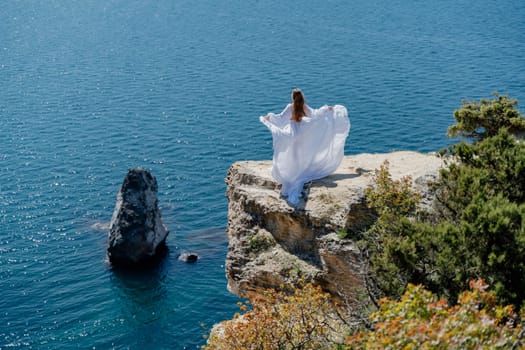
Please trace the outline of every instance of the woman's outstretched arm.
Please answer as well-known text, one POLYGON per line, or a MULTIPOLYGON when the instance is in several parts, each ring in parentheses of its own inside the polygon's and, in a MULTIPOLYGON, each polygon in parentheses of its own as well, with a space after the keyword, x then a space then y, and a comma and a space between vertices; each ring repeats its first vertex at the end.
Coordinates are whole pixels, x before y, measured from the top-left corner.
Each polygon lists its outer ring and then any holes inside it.
POLYGON ((281 113, 277 114, 270 113, 264 116, 263 118, 268 121, 272 118, 275 119, 280 119, 284 117, 288 117, 291 116, 291 104, 288 104, 283 110, 281 113))
POLYGON ((324 105, 317 109, 314 109, 310 107, 308 107, 310 110, 310 114, 315 117, 321 115, 318 113, 321 113, 326 110, 332 111, 334 110, 334 106, 324 105))

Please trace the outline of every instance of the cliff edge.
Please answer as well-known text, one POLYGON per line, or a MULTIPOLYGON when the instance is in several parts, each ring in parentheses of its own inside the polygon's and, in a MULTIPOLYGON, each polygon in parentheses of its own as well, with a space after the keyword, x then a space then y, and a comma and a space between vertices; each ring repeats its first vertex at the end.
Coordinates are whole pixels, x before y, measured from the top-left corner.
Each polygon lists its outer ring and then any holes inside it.
POLYGON ((364 190, 372 183, 372 176, 386 159, 389 163, 390 173, 395 180, 407 175, 411 176, 415 187, 423 193, 423 205, 428 205, 430 200, 427 187, 428 181, 434 179, 445 162, 436 155, 403 151, 383 154, 362 154, 345 157, 335 173, 325 178, 306 184, 303 191, 304 195, 298 205, 290 206, 280 195, 279 186, 271 177, 271 161, 248 161, 236 162, 231 166, 225 179, 229 204, 227 233, 229 246, 226 262, 226 272, 229 290, 242 297, 267 288, 278 288, 283 282, 292 282, 301 277, 313 280, 334 296, 347 299, 363 292, 363 273, 364 265, 358 247, 351 237, 364 231, 375 219, 374 214, 366 205, 364 190), (337 233, 343 229, 349 238, 341 239, 337 233))

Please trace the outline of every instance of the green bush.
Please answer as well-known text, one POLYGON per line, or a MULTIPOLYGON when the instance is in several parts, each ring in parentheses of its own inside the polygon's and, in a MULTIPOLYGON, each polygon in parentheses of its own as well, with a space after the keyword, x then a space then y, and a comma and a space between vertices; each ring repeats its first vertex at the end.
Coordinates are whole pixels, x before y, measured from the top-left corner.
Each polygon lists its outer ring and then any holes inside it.
POLYGON ((479 103, 472 101, 463 101, 460 109, 454 111, 454 116, 458 124, 453 125, 448 128, 448 135, 452 137, 459 136, 463 136, 478 141, 488 137, 496 136, 501 128, 507 128, 511 133, 515 133, 525 131, 525 120, 520 114, 516 107, 518 103, 516 99, 511 99, 507 96, 502 96, 497 93, 493 93, 494 100, 481 99, 479 103))
POLYGON ((379 214, 377 220, 364 236, 364 246, 371 261, 372 273, 370 277, 376 287, 386 295, 400 296, 408 282, 418 280, 418 266, 417 242, 413 239, 415 234, 412 216, 416 213, 416 206, 421 196, 411 189, 411 177, 405 177, 400 180, 392 180, 389 171, 389 164, 386 160, 374 174, 374 185, 366 189, 367 204, 379 214))
POLYGON ((363 245, 370 258, 370 279, 382 295, 401 297, 407 283, 420 283, 430 290, 453 301, 467 286, 467 281, 474 278, 483 277, 495 288, 495 294, 500 302, 521 306, 525 298, 525 143, 516 141, 504 127, 495 135, 484 137, 481 141, 470 144, 463 142, 450 148, 448 153, 452 161, 433 185, 436 196, 435 211, 418 216, 412 198, 418 198, 408 185, 409 179, 394 182, 388 174, 387 164, 375 174, 375 184, 367 191, 369 205, 378 212, 379 218, 363 238, 363 245))

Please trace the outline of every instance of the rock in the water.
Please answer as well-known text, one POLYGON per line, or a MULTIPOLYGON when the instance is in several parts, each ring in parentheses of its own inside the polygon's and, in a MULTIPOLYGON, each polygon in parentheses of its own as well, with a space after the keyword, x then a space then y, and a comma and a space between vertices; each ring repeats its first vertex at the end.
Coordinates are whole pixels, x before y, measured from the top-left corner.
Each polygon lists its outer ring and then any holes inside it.
POLYGON ((185 252, 179 256, 179 260, 182 261, 189 263, 192 263, 197 262, 197 261, 199 258, 198 254, 185 252))
POLYGON ((140 266, 153 262, 166 251, 165 241, 169 232, 162 221, 157 196, 158 188, 156 179, 149 171, 141 168, 134 168, 129 170, 118 193, 115 207, 110 226, 108 248, 108 257, 112 264, 122 266, 140 266))

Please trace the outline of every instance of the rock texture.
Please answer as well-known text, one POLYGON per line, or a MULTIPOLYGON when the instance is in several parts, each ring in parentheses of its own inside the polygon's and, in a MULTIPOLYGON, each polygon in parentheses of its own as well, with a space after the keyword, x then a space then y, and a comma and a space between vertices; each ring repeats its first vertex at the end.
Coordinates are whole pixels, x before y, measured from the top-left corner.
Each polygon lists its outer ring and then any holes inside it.
MULTIPOLYGON (((226 263, 226 271, 229 290, 240 296, 246 296, 270 287, 278 287, 284 282, 292 281, 301 276, 311 279, 322 286, 333 295, 346 299, 363 292, 362 278, 364 265, 358 248, 351 237, 367 228, 376 217, 366 205, 364 191, 372 182, 372 174, 387 159, 394 179, 407 175, 411 176, 415 187, 427 194, 427 183, 436 176, 444 164, 442 159, 432 154, 423 154, 415 152, 394 152, 386 154, 363 154, 345 157, 341 165, 333 175, 307 184, 303 191, 305 196, 294 208, 280 197, 279 187, 271 177, 271 161, 246 161, 234 163, 230 168, 226 178, 229 205, 227 235, 229 240, 229 247, 226 263), (348 231, 348 239, 339 239, 338 230, 348 231)), ((425 196, 423 205, 427 205, 432 198, 425 196)))
POLYGON ((109 259, 112 264, 122 266, 141 266, 151 263, 166 250, 165 241, 169 232, 162 221, 157 197, 158 189, 156 178, 148 171, 141 168, 134 168, 129 170, 118 193, 114 211, 110 225, 108 246, 107 250, 109 259))
POLYGON ((197 254, 189 252, 184 252, 179 256, 178 260, 181 261, 189 263, 194 263, 198 261, 199 257, 197 254))

